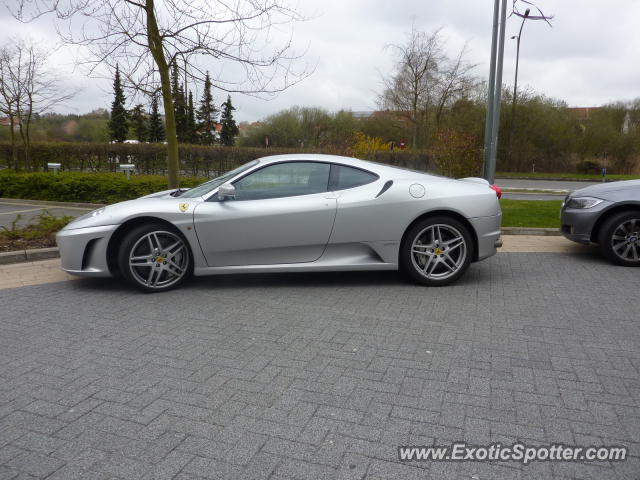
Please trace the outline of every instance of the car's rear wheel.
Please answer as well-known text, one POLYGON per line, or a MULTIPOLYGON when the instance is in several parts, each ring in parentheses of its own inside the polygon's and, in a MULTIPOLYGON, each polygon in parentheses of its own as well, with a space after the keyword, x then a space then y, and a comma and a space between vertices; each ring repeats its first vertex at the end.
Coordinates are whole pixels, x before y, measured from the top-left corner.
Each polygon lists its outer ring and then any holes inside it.
POLYGON ((474 245, 468 228, 458 220, 444 216, 435 216, 418 222, 412 226, 405 236, 401 245, 400 260, 401 269, 415 281, 425 285, 436 286, 447 285, 457 280, 468 268, 474 255, 474 245))
POLYGON ((118 256, 118 260, 120 271, 124 279, 131 285, 145 292, 156 292, 165 291, 177 287, 183 283, 192 275, 193 267, 192 256, 187 242, 182 235, 162 224, 149 224, 137 227, 126 234, 121 245, 118 256))
POLYGON ((600 230, 598 238, 600 249, 604 256, 611 261, 619 265, 640 267, 640 211, 626 211, 614 215, 605 221, 600 230))

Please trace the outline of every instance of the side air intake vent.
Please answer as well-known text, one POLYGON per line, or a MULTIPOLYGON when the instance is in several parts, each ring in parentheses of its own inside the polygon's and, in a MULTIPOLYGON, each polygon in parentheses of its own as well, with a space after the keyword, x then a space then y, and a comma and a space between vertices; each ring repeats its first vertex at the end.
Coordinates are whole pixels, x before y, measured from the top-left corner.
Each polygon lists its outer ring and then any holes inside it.
POLYGON ((99 239, 91 239, 87 244, 84 251, 82 261, 81 269, 84 270, 88 268, 92 253, 96 243, 99 239))
POLYGON ((383 194, 385 192, 393 185, 393 181, 391 180, 390 180, 385 183, 380 191, 376 196, 375 198, 377 198, 383 194))

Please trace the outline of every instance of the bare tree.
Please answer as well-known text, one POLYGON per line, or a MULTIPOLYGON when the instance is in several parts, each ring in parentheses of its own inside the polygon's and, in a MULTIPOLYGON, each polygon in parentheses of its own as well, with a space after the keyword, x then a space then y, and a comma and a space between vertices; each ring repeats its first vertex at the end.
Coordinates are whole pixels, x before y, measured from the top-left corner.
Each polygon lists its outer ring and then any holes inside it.
POLYGON ((436 83, 435 90, 436 108, 435 117, 436 127, 440 122, 444 108, 448 106, 456 100, 469 94, 478 81, 471 75, 471 71, 478 65, 465 62, 465 57, 468 51, 466 44, 460 51, 457 57, 452 60, 445 60, 439 72, 438 79, 436 83))
POLYGON ((38 169, 37 165, 31 161, 31 124, 34 116, 45 113, 73 97, 77 93, 67 87, 63 91, 61 77, 51 70, 48 64, 52 50, 43 48, 30 40, 14 40, 0 50, 0 93, 3 99, 1 108, 9 115, 10 120, 13 166, 17 167, 17 155, 15 145, 15 130, 19 131, 24 148, 25 165, 26 169, 38 169))
POLYGON ((10 80, 9 67, 12 62, 12 55, 10 51, 7 47, 0 48, 0 113, 8 117, 10 125, 10 135, 12 158, 10 167, 16 168, 18 164, 15 133, 16 127, 16 104, 18 101, 10 80))
POLYGON ((422 146, 430 118, 434 117, 436 122, 439 122, 443 109, 468 91, 474 83, 470 73, 475 66, 469 64, 464 60, 467 50, 466 45, 454 60, 449 59, 445 53, 441 29, 437 29, 431 32, 418 31, 414 26, 409 34, 406 44, 389 46, 399 57, 395 72, 391 75, 383 78, 384 89, 379 98, 379 104, 383 108, 400 112, 412 123, 412 147, 422 146))
POLYGON ((294 71, 294 62, 300 58, 292 49, 290 36, 279 42, 273 39, 274 29, 302 19, 298 13, 282 4, 281 0, 18 0, 18 7, 12 11, 19 20, 28 21, 46 14, 54 14, 68 29, 58 31, 65 42, 86 47, 90 55, 81 61, 89 66, 91 75, 100 63, 112 68, 119 62, 121 72, 129 85, 150 94, 161 91, 165 113, 168 155, 168 181, 170 189, 178 186, 179 164, 176 122, 170 84, 170 68, 175 64, 187 78, 204 81, 207 69, 211 69, 213 85, 224 91, 257 94, 279 92, 308 76, 309 70, 294 71), (217 69, 207 64, 207 59, 216 61, 217 69))

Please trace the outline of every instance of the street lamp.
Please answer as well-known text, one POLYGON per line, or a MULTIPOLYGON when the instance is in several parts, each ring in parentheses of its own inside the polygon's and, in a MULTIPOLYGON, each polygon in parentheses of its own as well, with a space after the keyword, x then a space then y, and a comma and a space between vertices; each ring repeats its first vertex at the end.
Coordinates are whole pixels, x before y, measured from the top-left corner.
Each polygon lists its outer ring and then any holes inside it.
POLYGON ((119 164, 119 170, 125 172, 128 180, 130 180, 131 174, 132 171, 136 169, 134 164, 119 164))
POLYGON ((525 22, 529 16, 530 12, 530 9, 526 9, 526 10, 522 18, 523 18, 519 32, 517 36, 512 36, 511 39, 517 39, 517 49, 514 86, 512 105, 511 126, 509 136, 509 146, 508 150, 509 162, 511 159, 512 147, 512 143, 515 124, 515 112, 517 100, 517 89, 519 66, 520 45, 522 32, 525 22))

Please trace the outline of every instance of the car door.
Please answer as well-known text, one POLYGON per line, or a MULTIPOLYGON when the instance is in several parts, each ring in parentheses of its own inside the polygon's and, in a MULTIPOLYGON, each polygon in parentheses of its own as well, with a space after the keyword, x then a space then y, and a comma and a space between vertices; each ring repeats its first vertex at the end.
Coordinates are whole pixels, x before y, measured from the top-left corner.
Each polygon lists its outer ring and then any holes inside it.
POLYGON ((356 242, 386 240, 384 233, 392 219, 401 215, 396 206, 387 204, 384 198, 378 199, 383 183, 377 174, 362 169, 344 165, 333 165, 332 169, 329 189, 336 193, 338 205, 330 244, 347 244, 356 242))
POLYGON ((292 161, 267 165, 233 182, 236 192, 236 198, 221 201, 216 198, 198 205, 193 212, 196 233, 209 266, 231 266, 299 263, 315 261, 322 255, 332 230, 336 211, 336 199, 327 189, 330 165, 324 162, 292 161))

